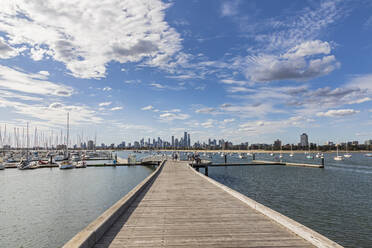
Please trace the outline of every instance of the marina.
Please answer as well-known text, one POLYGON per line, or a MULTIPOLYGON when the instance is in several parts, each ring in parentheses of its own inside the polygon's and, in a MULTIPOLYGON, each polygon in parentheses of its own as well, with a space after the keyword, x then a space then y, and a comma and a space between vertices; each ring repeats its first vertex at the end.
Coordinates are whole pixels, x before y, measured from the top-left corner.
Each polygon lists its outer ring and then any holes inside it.
MULTIPOLYGON (((368 232, 358 231, 358 236, 354 236, 359 222, 352 218, 349 209, 359 209, 358 213, 365 218, 363 224, 368 230, 368 219, 369 214, 365 209, 371 209, 372 204, 369 200, 361 204, 362 199, 372 199, 369 191, 362 190, 366 187, 371 187, 372 168, 369 164, 370 158, 363 153, 354 153, 351 159, 340 161, 333 161, 333 154, 324 154, 327 163, 325 168, 321 170, 303 167, 289 167, 274 160, 270 154, 256 154, 257 161, 264 160, 263 163, 252 164, 252 157, 248 156, 242 159, 236 154, 227 155, 228 167, 224 162, 224 158, 217 153, 212 155, 200 153, 202 158, 210 159, 208 176, 221 183, 297 221, 330 238, 345 247, 356 247, 354 242, 358 242, 359 247, 368 247, 372 242, 369 238, 368 232), (348 227, 355 227, 351 231, 339 221, 330 228, 321 218, 345 219, 348 227), (342 199, 322 198, 334 194, 335 186, 340 193, 350 190, 358 193, 354 195, 346 194, 336 196, 342 199), (324 211, 331 208, 334 201, 345 202, 349 203, 346 209, 342 203, 336 212, 324 211), (288 205, 281 200, 285 195, 292 195, 292 202, 288 205), (352 184, 345 189, 343 183, 344 179, 352 184), (297 184, 306 180, 311 184, 297 184), (304 205, 298 209, 298 200, 304 205), (347 177, 340 181, 339 176, 347 177), (275 176, 283 179, 278 181, 275 176), (274 189, 275 195, 271 194, 274 189), (295 185, 296 190, 292 191, 295 185), (306 216, 311 216, 309 220, 306 216)), ((150 154, 159 154, 147 152, 116 151, 117 156, 122 158, 122 162, 135 155, 137 163, 120 166, 103 166, 103 161, 97 160, 87 161, 91 164, 87 169, 62 171, 55 166, 49 169, 29 170, 6 169, 0 172, 1 179, 6 186, 0 194, 1 211, 7 213, 11 216, 18 215, 22 216, 26 211, 18 212, 23 208, 11 208, 9 204, 20 205, 9 198, 18 187, 26 184, 33 189, 32 192, 42 195, 42 199, 48 199, 50 187, 54 188, 63 182, 56 179, 73 176, 78 181, 74 182, 65 182, 61 185, 75 185, 81 178, 90 178, 92 173, 102 173, 123 179, 123 183, 127 183, 125 177, 131 177, 134 171, 151 168, 142 164, 141 160, 147 157, 146 162, 150 162, 150 154), (46 177, 50 172, 54 179, 52 184, 47 182, 46 177), (129 173, 124 174, 118 173, 125 171, 129 173), (22 181, 15 179, 23 177, 22 181)), ((44 236, 34 233, 35 237, 22 236, 22 241, 5 231, 6 236, 1 237, 0 246, 9 245, 35 248, 40 247, 51 247, 41 242, 38 236, 44 236), (25 241, 30 242, 30 245, 26 245, 25 241), (36 245, 35 241, 40 242, 40 245, 36 245)), ((57 242, 61 245, 69 240, 86 225, 114 203, 112 201, 101 206, 97 204, 89 212, 96 213, 84 226, 71 223, 71 230, 76 230, 68 236, 60 236, 56 234, 53 242, 57 242)), ((112 187, 118 181, 107 178, 111 183, 106 184, 98 180, 93 188, 87 185, 86 189, 90 190, 110 187, 118 198, 125 196, 112 187)), ((27 206, 34 212, 43 211, 53 213, 56 209, 41 201, 27 206), (46 206, 50 210, 43 210, 46 206)), ((77 218, 80 209, 86 211, 86 207, 81 207, 86 203, 81 201, 75 201, 73 217, 77 218)), ((292 157, 283 156, 299 163, 308 162, 303 154, 296 154, 292 157)), ((161 152, 158 157, 171 159, 172 152, 161 152)), ((16 197, 21 201, 26 201, 30 198, 29 193, 16 197)), ((179 152, 181 160, 186 160, 190 153, 179 152)), ((14 228, 28 228, 19 221, 14 228)), ((2 226, 1 230, 9 229, 9 226, 2 226)), ((65 193, 71 192, 73 197, 76 193, 70 190, 65 193)), ((96 199, 85 199, 88 203, 96 199)), ((200 167, 200 172, 204 174, 203 167, 200 167)), ((192 161, 184 161, 188 164, 192 164, 192 161)), ((58 216, 65 212, 57 212, 58 216)), ((45 227, 39 226, 40 231, 45 227)), ((104 162, 110 163, 109 159, 104 162)), ((159 163, 154 161, 154 165, 159 163)))

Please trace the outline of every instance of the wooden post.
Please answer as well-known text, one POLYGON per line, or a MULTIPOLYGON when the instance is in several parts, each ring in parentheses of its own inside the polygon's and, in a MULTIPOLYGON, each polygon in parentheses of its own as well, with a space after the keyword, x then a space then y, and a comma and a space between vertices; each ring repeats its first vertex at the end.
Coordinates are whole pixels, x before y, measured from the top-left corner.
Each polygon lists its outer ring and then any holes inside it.
POLYGON ((208 176, 208 166, 205 166, 205 176, 208 176))
POLYGON ((224 158, 225 165, 227 162, 227 155, 225 153, 224 158))
POLYGON ((257 154, 253 153, 252 156, 252 160, 255 160, 255 155, 257 154))
POLYGON ((325 163, 325 160, 323 156, 321 159, 321 163, 324 167, 325 163))

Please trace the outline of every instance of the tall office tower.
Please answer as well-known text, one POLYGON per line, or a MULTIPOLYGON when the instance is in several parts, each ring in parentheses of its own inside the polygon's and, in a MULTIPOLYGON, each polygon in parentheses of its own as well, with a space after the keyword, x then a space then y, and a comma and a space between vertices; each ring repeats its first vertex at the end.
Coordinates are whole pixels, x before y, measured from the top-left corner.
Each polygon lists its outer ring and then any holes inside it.
POLYGON ((190 133, 189 135, 188 133, 187 145, 190 149, 191 146, 190 133))
POLYGON ((187 141, 187 136, 188 138, 187 133, 188 132, 184 132, 183 145, 185 147, 187 147, 188 142, 187 141))
POLYGON ((301 147, 307 147, 309 146, 308 139, 308 135, 305 133, 303 133, 300 137, 300 143, 301 147))

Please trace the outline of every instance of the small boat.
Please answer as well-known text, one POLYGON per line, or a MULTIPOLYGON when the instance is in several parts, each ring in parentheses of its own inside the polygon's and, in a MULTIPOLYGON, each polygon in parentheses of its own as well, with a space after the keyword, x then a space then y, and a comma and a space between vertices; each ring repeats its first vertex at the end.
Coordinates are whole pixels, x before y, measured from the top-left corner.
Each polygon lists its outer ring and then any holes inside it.
POLYGON ((241 153, 240 155, 239 153, 239 158, 242 159, 247 159, 247 155, 243 153, 241 153))
POLYGON ((372 153, 368 153, 363 156, 367 157, 372 157, 372 153))
POLYGON ((30 169, 30 161, 26 159, 27 160, 21 160, 19 164, 18 163, 17 168, 21 170, 30 169))
POLYGON ((73 152, 71 159, 71 161, 76 162, 80 161, 80 157, 79 154, 74 154, 73 152))
POLYGON ((0 170, 4 170, 5 168, 4 164, 2 163, 0 163, 0 170))
POLYGON ((270 153, 270 156, 274 156, 275 154, 274 153, 270 153))
POLYGON ((317 158, 321 158, 323 155, 322 154, 318 152, 315 156, 317 158))
POLYGON ((290 152, 289 156, 292 157, 294 156, 293 152, 292 143, 291 145, 291 154, 290 152))
POLYGON ((337 156, 335 157, 334 158, 335 161, 340 161, 344 160, 344 157, 339 155, 338 149, 338 145, 337 148, 337 156))
POLYGON ((63 161, 65 159, 64 155, 57 155, 54 157, 54 161, 57 161, 55 162, 59 161, 63 161))
POLYGON ((59 163, 58 162, 59 169, 72 169, 76 167, 71 163, 72 162, 67 161, 63 161, 59 163))
POLYGON ((35 169, 39 168, 39 161, 31 161, 29 164, 28 170, 29 169, 35 169))
POLYGON ((334 157, 334 160, 339 161, 345 160, 344 159, 344 157, 342 156, 338 156, 334 157))
POLYGON ((87 166, 87 162, 85 161, 77 161, 79 162, 75 162, 75 168, 86 168, 87 166))
POLYGON ((348 151, 347 147, 348 149, 347 144, 346 142, 346 154, 344 154, 344 157, 347 158, 351 158, 352 156, 352 155, 348 153, 348 151))
POLYGON ((305 158, 310 159, 314 159, 314 156, 311 154, 309 154, 305 156, 307 157, 305 158))
POLYGON ((40 160, 38 161, 39 165, 45 165, 49 163, 49 162, 44 160, 40 160))

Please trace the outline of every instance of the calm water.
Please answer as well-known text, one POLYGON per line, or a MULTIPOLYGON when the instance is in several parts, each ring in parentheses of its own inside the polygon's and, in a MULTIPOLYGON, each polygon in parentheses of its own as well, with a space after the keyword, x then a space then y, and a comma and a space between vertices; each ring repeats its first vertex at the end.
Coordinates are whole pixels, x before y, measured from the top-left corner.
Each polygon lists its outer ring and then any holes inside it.
MULTIPOLYGON (((209 168, 209 176, 222 183, 291 218, 313 229, 346 247, 372 247, 372 158, 365 157, 361 154, 353 154, 353 158, 338 162, 333 160, 334 154, 326 154, 326 169, 274 166, 228 167, 209 168)), ((151 168, 135 166, 110 168, 112 167, 79 169, 62 171, 56 168, 21 171, 14 169, 7 169, 0 172, 0 247, 30 248, 57 247, 61 246, 83 228, 128 192, 152 172, 151 168)), ((284 154, 284 161, 320 163, 320 160, 307 160, 304 154, 297 154, 292 158, 284 154)), ((250 162, 250 158, 242 160, 236 155, 227 157, 229 162, 250 162)), ((257 154, 256 159, 273 160, 274 158, 266 154, 257 154)), ((221 163, 224 159, 216 154, 211 160, 221 163)), ((126 158, 129 152, 118 152, 118 156, 126 158)), ((139 159, 150 154, 135 154, 139 159)))
POLYGON ((60 170, 58 168, 30 170, 21 171, 16 169, 7 169, 0 172, 0 247, 22 248, 39 248, 60 247, 77 233, 138 184, 152 172, 151 168, 138 166, 124 167, 106 167, 102 168, 92 167, 84 169, 60 170))
MULTIPOLYGON (((361 154, 353 154, 352 158, 337 162, 333 160, 334 154, 325 154, 326 168, 322 169, 296 167, 272 166, 228 167, 217 168, 213 167, 209 168, 209 176, 214 179, 279 212, 311 228, 346 247, 372 247, 372 158, 365 157, 361 154)), ((297 154, 291 160, 288 155, 284 155, 284 160, 298 162, 305 162, 320 163, 320 160, 307 160, 304 154, 297 154)), ((269 155, 259 154, 256 159, 273 159, 269 155)), ((231 162, 243 161, 236 157, 228 157, 231 162)), ((214 156, 212 161, 222 162, 222 157, 214 156)))

